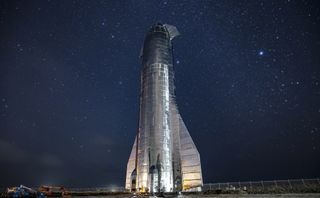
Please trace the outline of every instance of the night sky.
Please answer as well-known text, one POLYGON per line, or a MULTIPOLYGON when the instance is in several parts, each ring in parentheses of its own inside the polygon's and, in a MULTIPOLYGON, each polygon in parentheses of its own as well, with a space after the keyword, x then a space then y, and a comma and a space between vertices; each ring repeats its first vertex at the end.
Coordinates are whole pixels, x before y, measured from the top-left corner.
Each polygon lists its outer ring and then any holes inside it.
POLYGON ((139 0, 81 1, 47 0, 27 1, 0 0, 0 187, 21 185, 36 186, 47 184, 81 187, 105 186, 113 184, 124 185, 127 162, 138 126, 140 72, 141 68, 139 54, 146 32, 153 23, 160 22, 175 25, 182 35, 174 40, 175 76, 177 102, 181 115, 201 155, 204 183, 297 178, 311 178, 320 177, 320 6, 318 1, 278 0, 173 1, 139 0))

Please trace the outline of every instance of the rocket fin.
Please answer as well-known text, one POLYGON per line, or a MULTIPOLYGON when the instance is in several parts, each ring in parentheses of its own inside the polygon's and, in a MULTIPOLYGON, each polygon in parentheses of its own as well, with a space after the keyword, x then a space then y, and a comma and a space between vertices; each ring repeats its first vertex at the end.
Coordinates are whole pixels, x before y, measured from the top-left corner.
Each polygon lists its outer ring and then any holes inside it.
POLYGON ((181 149, 180 152, 181 158, 181 162, 182 184, 182 189, 183 191, 192 190, 201 190, 201 187, 203 184, 201 166, 200 155, 187 129, 179 113, 179 129, 181 149))
POLYGON ((172 40, 176 37, 180 35, 180 34, 178 30, 175 26, 167 24, 164 24, 164 25, 167 29, 169 33, 170 37, 170 40, 172 40))
POLYGON ((137 141, 137 137, 136 137, 133 145, 129 159, 127 165, 126 180, 125 189, 130 190, 132 189, 132 173, 135 171, 136 167, 136 151, 137 141))

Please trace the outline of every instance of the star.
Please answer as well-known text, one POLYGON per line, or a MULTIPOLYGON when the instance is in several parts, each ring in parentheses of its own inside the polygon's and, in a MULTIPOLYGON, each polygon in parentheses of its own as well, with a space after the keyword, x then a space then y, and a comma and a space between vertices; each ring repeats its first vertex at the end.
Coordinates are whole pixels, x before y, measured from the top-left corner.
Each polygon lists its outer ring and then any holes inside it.
POLYGON ((258 56, 262 56, 266 53, 262 50, 260 50, 258 54, 260 55, 258 56))

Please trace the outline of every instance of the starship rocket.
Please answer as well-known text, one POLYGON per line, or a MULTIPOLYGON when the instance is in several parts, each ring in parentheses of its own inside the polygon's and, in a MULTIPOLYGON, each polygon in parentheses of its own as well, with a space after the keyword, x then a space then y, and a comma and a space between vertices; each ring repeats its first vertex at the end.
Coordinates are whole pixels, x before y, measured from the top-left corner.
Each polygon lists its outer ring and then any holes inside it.
POLYGON ((152 193, 187 191, 200 191, 203 183, 202 178, 200 155, 180 115, 176 104, 175 95, 174 76, 173 51, 172 41, 179 33, 176 27, 171 25, 157 23, 150 28, 145 38, 144 44, 140 54, 142 62, 139 122, 139 127, 127 165, 126 180, 125 188, 130 191, 152 193))

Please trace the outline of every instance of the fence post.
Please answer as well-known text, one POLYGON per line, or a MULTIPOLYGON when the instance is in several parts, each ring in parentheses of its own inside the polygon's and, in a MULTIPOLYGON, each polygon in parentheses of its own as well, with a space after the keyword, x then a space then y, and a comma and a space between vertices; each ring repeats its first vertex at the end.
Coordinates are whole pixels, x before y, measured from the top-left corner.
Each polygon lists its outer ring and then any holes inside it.
POLYGON ((306 185, 304 181, 304 179, 301 179, 304 186, 305 188, 306 186, 306 185))
POLYGON ((264 184, 262 180, 261 183, 263 190, 264 188, 264 184))
POLYGON ((218 189, 221 190, 220 183, 218 183, 218 189))
POLYGON ((320 185, 320 181, 318 177, 317 180, 319 185, 320 185))
POLYGON ((250 187, 252 191, 252 182, 251 181, 249 182, 250 186, 250 187))
POLYGON ((278 187, 276 180, 274 180, 275 186, 278 187))
POLYGON ((288 183, 290 188, 292 189, 292 186, 290 180, 288 178, 288 183))
POLYGON ((241 188, 241 184, 239 180, 238 183, 239 188, 241 188))
POLYGON ((211 182, 209 185, 209 191, 213 190, 211 188, 211 182))

